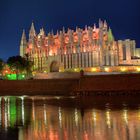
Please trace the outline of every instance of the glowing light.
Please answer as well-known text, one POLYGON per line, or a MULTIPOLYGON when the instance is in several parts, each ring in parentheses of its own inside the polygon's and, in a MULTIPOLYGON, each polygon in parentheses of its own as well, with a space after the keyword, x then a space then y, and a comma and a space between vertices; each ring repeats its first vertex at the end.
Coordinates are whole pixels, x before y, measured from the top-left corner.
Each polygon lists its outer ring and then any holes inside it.
POLYGON ((97 68, 91 68, 92 73, 93 72, 96 72, 97 70, 97 68))
POLYGON ((120 69, 123 73, 124 71, 125 73, 126 69, 125 67, 121 67, 120 69))
POLYGON ((47 122, 47 118, 46 113, 47 115, 46 109, 46 105, 44 103, 44 121, 46 126, 47 122))
POLYGON ((31 43, 29 46, 29 49, 32 49, 33 48, 31 43))
POLYGON ((6 70, 5 73, 8 73, 8 70, 6 70))
POLYGON ((52 56, 53 55, 52 50, 50 50, 49 55, 52 56))
POLYGON ((5 129, 6 131, 8 126, 7 117, 7 98, 5 98, 5 109, 4 107, 5 111, 5 115, 4 113, 5 117, 5 119, 4 117, 5 121, 5 129))
POLYGON ((139 73, 140 71, 140 67, 137 67, 136 69, 139 73))
POLYGON ((24 126, 24 119, 25 121, 24 116, 24 97, 21 97, 22 103, 21 108, 22 106, 22 122, 24 126))
POLYGON ((104 70, 107 72, 111 71, 110 70, 107 66, 104 70))
POLYGON ((8 108, 7 110, 9 111, 7 111, 8 113, 8 125, 10 128, 10 98, 8 98, 8 106, 7 104, 8 108))
POLYGON ((94 109, 92 114, 93 118, 93 121, 96 122, 97 118, 96 119, 97 116, 95 111, 94 109))
POLYGON ((79 70, 75 68, 74 71, 77 72, 79 70))
POLYGON ((138 117, 140 121, 140 107, 138 111, 138 117))
POLYGON ((75 119, 76 127, 78 124, 78 112, 76 108, 75 110, 75 119))
POLYGON ((111 127, 110 117, 110 113, 108 109, 106 112, 106 122, 109 128, 111 127))
POLYGON ((86 52, 86 49, 84 47, 83 52, 86 52))
POLYGON ((61 128, 62 126, 62 114, 61 107, 59 107, 58 113, 59 117, 59 122, 61 128))
POLYGON ((54 97, 59 100, 61 98, 58 96, 54 97))
POLYGON ((65 49, 64 54, 66 54, 66 50, 65 49))
POLYGON ((34 98, 32 100, 32 118, 34 122, 35 120, 35 109, 34 98))
POLYGON ((128 124, 128 112, 129 111, 125 110, 123 112, 123 118, 126 124, 128 124))

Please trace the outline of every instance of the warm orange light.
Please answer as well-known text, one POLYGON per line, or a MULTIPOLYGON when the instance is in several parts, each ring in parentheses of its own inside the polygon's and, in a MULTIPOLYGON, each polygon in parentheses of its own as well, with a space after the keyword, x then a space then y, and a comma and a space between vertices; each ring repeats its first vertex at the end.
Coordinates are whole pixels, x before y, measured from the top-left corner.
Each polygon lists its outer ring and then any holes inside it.
POLYGON ((73 53, 76 53, 75 47, 73 50, 73 53))
POLYGON ((77 42, 78 40, 78 36, 74 36, 74 42, 77 42))
POLYGON ((52 56, 52 50, 50 50, 49 55, 52 56))
POLYGON ((69 38, 67 36, 65 39, 65 43, 69 43, 69 38))
POLYGON ((66 50, 65 49, 64 54, 66 54, 66 50))
POLYGON ((92 73, 93 72, 96 72, 97 70, 97 68, 91 68, 92 73))
POLYGON ((79 70, 75 68, 74 71, 77 72, 79 70))
POLYGON ((104 70, 107 72, 111 71, 110 70, 107 66, 104 70))
POLYGON ((140 67, 137 67, 136 69, 139 73, 140 71, 140 67))
POLYGON ((31 43, 29 46, 29 49, 32 49, 33 48, 31 43))
POLYGON ((121 67, 120 69, 123 73, 124 71, 125 73, 126 69, 125 67, 121 67))
POLYGON ((6 70, 5 73, 8 73, 8 70, 6 70))
POLYGON ((86 50, 84 46, 83 52, 86 52, 86 50))

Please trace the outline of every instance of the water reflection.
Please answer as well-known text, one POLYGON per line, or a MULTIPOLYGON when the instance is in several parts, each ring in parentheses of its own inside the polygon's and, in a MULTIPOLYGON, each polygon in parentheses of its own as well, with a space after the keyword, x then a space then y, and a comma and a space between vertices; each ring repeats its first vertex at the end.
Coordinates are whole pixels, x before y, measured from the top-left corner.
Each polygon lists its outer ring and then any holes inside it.
POLYGON ((49 105, 45 99, 43 98, 36 100, 37 98, 14 97, 0 97, 0 140, 5 138, 6 135, 8 139, 9 134, 11 131, 16 132, 16 136, 15 134, 14 137, 10 137, 10 139, 29 140, 94 140, 92 139, 99 140, 140 140, 140 109, 131 110, 125 107, 118 110, 112 109, 111 110, 108 103, 103 109, 91 108, 92 109, 77 108, 70 108, 59 106, 55 106, 49 105), (2 131, 4 134, 3 136, 2 131))

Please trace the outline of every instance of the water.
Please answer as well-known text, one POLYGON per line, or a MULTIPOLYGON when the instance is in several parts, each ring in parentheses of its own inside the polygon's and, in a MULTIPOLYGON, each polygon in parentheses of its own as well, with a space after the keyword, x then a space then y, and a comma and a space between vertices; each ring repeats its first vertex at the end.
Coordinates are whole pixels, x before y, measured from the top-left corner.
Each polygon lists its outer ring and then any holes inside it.
POLYGON ((101 98, 96 99, 91 97, 84 98, 66 97, 32 97, 26 97, 0 97, 0 140, 53 140, 140 140, 140 115, 139 100, 130 98, 126 102, 123 98, 116 101, 116 98, 113 102, 113 97, 105 99, 101 98))

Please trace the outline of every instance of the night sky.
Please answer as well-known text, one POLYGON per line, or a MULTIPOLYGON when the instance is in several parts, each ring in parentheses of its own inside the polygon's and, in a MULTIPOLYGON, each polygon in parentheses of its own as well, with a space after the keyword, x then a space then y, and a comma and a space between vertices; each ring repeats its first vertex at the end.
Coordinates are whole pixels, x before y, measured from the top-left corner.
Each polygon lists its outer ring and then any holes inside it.
POLYGON ((68 28, 75 29, 76 25, 77 26, 83 29, 85 25, 89 25, 93 26, 94 23, 98 23, 99 18, 107 21, 112 30, 116 40, 119 39, 128 39, 126 38, 135 39, 138 47, 140 47, 140 0, 68 0, 11 0, 0 0, 0 58, 6 60, 9 56, 18 55, 19 53, 19 48, 20 40, 23 28, 26 30, 26 34, 27 36, 32 21, 34 21, 36 31, 39 32, 39 30, 42 26, 45 29, 46 33, 50 32, 53 28, 54 34, 57 29, 61 30, 63 26, 67 29, 68 28))

